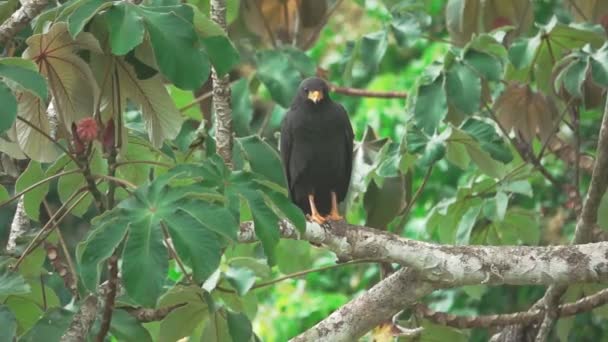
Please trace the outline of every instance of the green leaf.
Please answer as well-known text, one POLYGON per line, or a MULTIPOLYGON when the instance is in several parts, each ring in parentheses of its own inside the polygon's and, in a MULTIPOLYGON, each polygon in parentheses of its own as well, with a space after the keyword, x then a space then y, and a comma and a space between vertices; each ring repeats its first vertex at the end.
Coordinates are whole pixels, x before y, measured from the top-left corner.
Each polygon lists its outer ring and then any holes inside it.
POLYGON ((0 203, 2 203, 9 199, 10 197, 9 193, 8 192, 4 186, 0 184, 0 203))
POLYGON ((136 6, 130 3, 124 2, 119 2, 111 7, 105 14, 108 26, 111 50, 114 55, 124 55, 142 43, 144 36, 144 25, 142 17, 138 13, 136 6))
MULTIPOLYGON (((49 190, 49 183, 47 182, 37 186, 30 191, 24 194, 24 208, 27 215, 33 220, 38 221, 40 214, 40 206, 43 200, 46 196, 49 190)), ((31 160, 26 169, 19 177, 16 183, 15 188, 17 192, 20 192, 42 180, 45 178, 44 172, 42 170, 40 163, 31 160)))
MULTIPOLYGON (((253 271, 257 277, 263 278, 267 278, 271 275, 271 271, 270 267, 266 264, 264 260, 251 257, 244 257, 236 257, 232 258, 228 261, 228 265, 232 267, 239 268, 247 268, 253 271)), ((287 241, 299 241, 297 240, 289 240, 285 239, 280 242, 287 241)), ((311 247, 310 246, 306 241, 307 247, 311 247)), ((279 247, 281 244, 279 242, 279 247)), ((279 261, 280 264, 280 258, 279 261)))
POLYGON ((591 69, 591 74, 594 81, 598 84, 606 88, 608 87, 608 44, 604 44, 601 49, 600 49, 593 54, 589 60, 591 69))
POLYGON ((226 34, 222 28, 216 23, 212 20, 197 7, 190 3, 186 3, 185 5, 191 7, 194 15, 193 18, 193 23, 196 31, 200 37, 205 38, 213 36, 225 36, 226 34))
POLYGON ((481 95, 481 80, 473 70, 465 65, 461 64, 455 64, 447 74, 445 85, 448 102, 465 114, 473 114, 479 110, 481 95))
POLYGON ((269 180, 283 187, 286 187, 286 182, 281 161, 278 152, 256 134, 248 137, 239 138, 235 139, 235 148, 239 147, 246 160, 248 161, 252 171, 256 173, 264 176, 269 180))
POLYGON ((516 40, 511 46, 508 51, 510 60, 513 65, 518 69, 522 69, 528 67, 532 62, 536 54, 538 49, 541 44, 541 35, 539 34, 530 38, 521 38, 516 40))
POLYGON ((72 13, 68 17, 68 31, 74 39, 84 28, 87 23, 100 11, 111 6, 113 4, 104 0, 83 0, 78 8, 72 13))
POLYGON ((218 35, 205 38, 201 40, 203 46, 210 60, 219 76, 223 76, 232 70, 240 61, 240 57, 238 52, 226 35, 218 35))
POLYGON ((231 337, 233 341, 248 341, 251 339, 253 331, 251 322, 247 316, 243 313, 234 313, 229 310, 227 312, 227 320, 229 332, 231 337))
MULTIPOLYGON (((198 44, 198 37, 192 24, 172 11, 167 13, 159 13, 150 9, 142 8, 138 11, 144 18, 145 23, 160 71, 179 88, 197 90, 209 76, 210 70, 207 56, 200 48, 198 44)), ((193 14, 190 7, 182 6, 178 8, 188 12, 191 18, 193 14)))
POLYGON ((209 310, 205 304, 198 302, 193 304, 188 304, 173 310, 170 314, 161 321, 160 328, 160 333, 159 342, 173 342, 190 335, 196 328, 202 324, 205 324, 209 316, 209 310))
POLYGON ((213 314, 210 317, 206 324, 202 333, 200 341, 211 342, 233 342, 228 325, 227 320, 220 309, 213 314))
POLYGON ((508 163, 513 160, 513 156, 509 147, 505 144, 503 139, 498 135, 493 125, 474 118, 470 118, 462 124, 461 129, 469 134, 479 142, 482 149, 489 153, 495 159, 504 163, 508 163))
POLYGON ((515 180, 515 181, 503 183, 500 188, 503 191, 514 193, 521 194, 525 196, 532 197, 533 195, 533 191, 529 180, 515 180))
POLYGON ((297 49, 293 47, 286 46, 283 51, 288 57, 293 66, 305 77, 315 76, 317 69, 317 65, 306 53, 301 50, 297 49))
POLYGON ((252 174, 243 172, 234 172, 230 179, 230 187, 226 189, 226 195, 231 201, 231 206, 236 208, 240 207, 240 198, 246 200, 252 215, 256 234, 262 243, 263 248, 268 260, 269 265, 273 266, 276 262, 275 255, 275 249, 280 237, 279 231, 277 228, 279 217, 266 202, 263 191, 266 190, 254 179, 252 174))
POLYGON ((481 149, 478 144, 474 143, 472 144, 466 144, 466 148, 469 155, 473 161, 479 168, 482 172, 493 178, 502 178, 506 171, 506 170, 503 164, 494 160, 490 155, 490 154, 481 149))
POLYGON ((292 223, 299 232, 303 234, 306 229, 306 219, 303 213, 300 208, 293 204, 293 203, 286 195, 271 190, 264 193, 280 211, 284 216, 288 220, 292 223))
POLYGON ((123 283, 127 292, 132 299, 138 303, 146 307, 155 307, 158 298, 164 292, 163 287, 167 275, 168 267, 168 257, 167 250, 163 244, 163 239, 160 227, 151 224, 150 219, 140 221, 131 223, 123 254, 122 270, 123 274, 123 283))
POLYGON ((277 264, 282 274, 287 274, 309 269, 313 266, 313 258, 311 254, 311 248, 310 243, 301 240, 281 239, 277 247, 277 264))
POLYGON ((203 299, 204 295, 203 290, 197 286, 191 286, 187 287, 181 286, 175 286, 159 299, 159 307, 164 307, 181 304, 186 304, 173 310, 160 322, 159 342, 174 342, 186 336, 190 336, 196 327, 206 323, 209 317, 209 313, 211 309, 203 299))
POLYGON ((499 59, 489 54, 470 49, 466 52, 464 56, 464 60, 465 64, 471 67, 488 81, 498 81, 501 79, 503 71, 502 65, 499 59))
POLYGON ((209 203, 204 201, 179 201, 176 206, 198 220, 198 223, 207 229, 223 236, 235 242, 237 241, 238 237, 239 225, 237 221, 227 208, 213 205, 209 205, 209 203))
POLYGON ((48 93, 46 81, 42 75, 37 70, 36 64, 32 61, 21 58, 0 58, 0 77, 6 78, 17 84, 24 89, 39 97, 42 100, 46 100, 48 93))
POLYGON ((130 342, 152 342, 153 340, 149 331, 142 326, 142 325, 134 316, 123 310, 113 309, 110 331, 113 336, 119 341, 130 342))
POLYGON ((176 251, 181 259, 192 268, 194 279, 199 283, 204 282, 215 270, 219 266, 221 257, 221 245, 217 236, 213 231, 207 229, 195 218, 191 216, 186 212, 181 210, 176 210, 176 212, 167 219, 166 223, 176 251))
POLYGON ((60 308, 51 308, 46 312, 26 334, 21 337, 19 341, 27 342, 50 341, 59 341, 69 326, 74 314, 73 312, 60 308))
POLYGON ((284 52, 277 50, 265 50, 256 54, 256 76, 264 85, 268 90, 273 99, 280 105, 285 108, 289 107, 292 100, 302 79, 300 75, 297 71, 288 57, 284 52))
POLYGON ((449 130, 439 135, 435 134, 430 138, 425 134, 419 130, 413 129, 406 134, 406 139, 408 150, 412 153, 421 153, 421 157, 419 161, 420 166, 425 167, 430 165, 443 158, 446 152, 445 143, 446 136, 449 136, 449 130))
POLYGON ((0 268, 0 297, 19 294, 25 294, 30 292, 31 290, 30 286, 26 283, 25 279, 19 273, 9 270, 5 267, 0 268))
POLYGON ((250 95, 249 87, 249 83, 246 78, 242 78, 231 85, 231 103, 233 123, 233 128, 237 137, 245 136, 250 134, 250 125, 253 115, 253 107, 250 95))
POLYGON ((255 284, 256 276, 254 272, 248 268, 242 267, 232 267, 231 265, 225 273, 226 278, 231 285, 236 289, 237 293, 241 296, 245 295, 251 288, 255 284))
POLYGON ((2 106, 0 106, 0 134, 10 129, 15 121, 17 114, 17 100, 13 94, 12 90, 7 86, 4 82, 0 81, 0 103, 2 103, 2 106))
POLYGON ((504 219, 506 212, 508 206, 509 198, 507 194, 501 191, 500 191, 496 193, 495 202, 496 200, 496 211, 498 219, 501 221, 504 219))
POLYGON ((366 69, 368 75, 376 72, 380 63, 386 52, 388 45, 388 35, 386 30, 382 30, 364 35, 361 42, 360 54, 362 63, 366 69))
POLYGON ((481 210, 481 206, 473 206, 468 209, 464 214, 459 222, 456 234, 456 239, 455 243, 458 245, 465 245, 469 244, 470 239, 473 228, 481 210))
POLYGON ((433 134, 447 113, 447 106, 446 93, 444 87, 444 77, 437 77, 432 83, 421 85, 418 90, 414 103, 414 119, 417 125, 427 134, 433 134))
POLYGON ((128 227, 128 223, 120 210, 114 209, 93 220, 93 228, 86 239, 78 245, 77 250, 78 261, 80 269, 80 276, 85 287, 92 291, 96 290, 99 280, 101 268, 101 263, 110 257, 125 235, 128 227))
POLYGON ((6 305, 0 305, 0 325, 3 329, 0 329, 0 341, 5 342, 9 342, 16 341, 17 327, 17 321, 14 315, 6 305))
POLYGON ((570 94, 578 98, 582 98, 583 96, 582 90, 584 82, 586 78, 587 69, 588 63, 584 60, 580 59, 569 65, 562 71, 563 75, 561 78, 566 89, 570 94))

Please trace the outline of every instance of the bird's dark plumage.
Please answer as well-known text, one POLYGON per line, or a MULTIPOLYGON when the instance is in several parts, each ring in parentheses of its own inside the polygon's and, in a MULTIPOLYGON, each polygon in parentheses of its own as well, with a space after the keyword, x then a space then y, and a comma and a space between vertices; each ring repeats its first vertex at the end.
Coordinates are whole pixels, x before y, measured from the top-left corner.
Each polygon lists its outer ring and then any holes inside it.
MULTIPOLYGON (((333 213, 331 193, 335 192, 338 202, 345 198, 350 180, 352 167, 354 134, 346 111, 340 104, 331 100, 328 93, 329 89, 327 83, 319 78, 312 77, 305 80, 301 83, 297 93, 282 123, 280 141, 280 150, 289 189, 290 199, 307 214, 314 214, 311 208, 309 195, 314 195, 314 203, 319 214, 323 216, 333 213)), ((334 216, 338 215, 336 210, 334 216)))

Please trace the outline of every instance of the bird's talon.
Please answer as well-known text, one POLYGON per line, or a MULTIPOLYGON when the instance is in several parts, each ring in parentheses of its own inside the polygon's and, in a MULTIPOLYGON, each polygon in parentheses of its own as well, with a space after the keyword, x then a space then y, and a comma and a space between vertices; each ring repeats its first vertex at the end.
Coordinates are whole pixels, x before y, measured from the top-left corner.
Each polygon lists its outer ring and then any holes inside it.
POLYGON ((326 223, 326 218, 325 218, 320 215, 311 215, 307 214, 306 217, 308 221, 317 223, 321 225, 326 223))
POLYGON ((327 216, 326 219, 333 221, 340 221, 344 220, 343 216, 342 216, 338 214, 331 214, 327 216))

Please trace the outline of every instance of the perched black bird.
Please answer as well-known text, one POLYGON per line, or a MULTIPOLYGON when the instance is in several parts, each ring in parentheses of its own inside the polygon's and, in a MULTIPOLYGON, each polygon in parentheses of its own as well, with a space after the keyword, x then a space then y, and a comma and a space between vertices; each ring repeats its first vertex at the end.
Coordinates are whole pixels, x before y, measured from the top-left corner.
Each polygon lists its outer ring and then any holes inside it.
POLYGON ((352 167, 354 134, 346 111, 342 105, 331 100, 327 83, 320 78, 312 77, 302 82, 282 124, 280 140, 280 150, 289 189, 290 198, 298 206, 315 222, 324 223, 327 219, 336 220, 342 219, 338 210, 338 203, 345 198, 350 180, 352 167))

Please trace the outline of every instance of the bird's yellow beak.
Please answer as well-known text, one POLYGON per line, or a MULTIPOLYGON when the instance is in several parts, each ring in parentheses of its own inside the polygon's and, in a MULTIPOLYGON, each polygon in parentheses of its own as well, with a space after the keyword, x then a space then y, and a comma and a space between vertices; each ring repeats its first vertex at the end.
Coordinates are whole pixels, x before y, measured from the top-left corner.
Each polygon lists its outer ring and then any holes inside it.
POLYGON ((308 99, 309 99, 315 103, 317 103, 323 99, 323 94, 321 91, 315 90, 313 91, 309 91, 308 94, 308 99))

